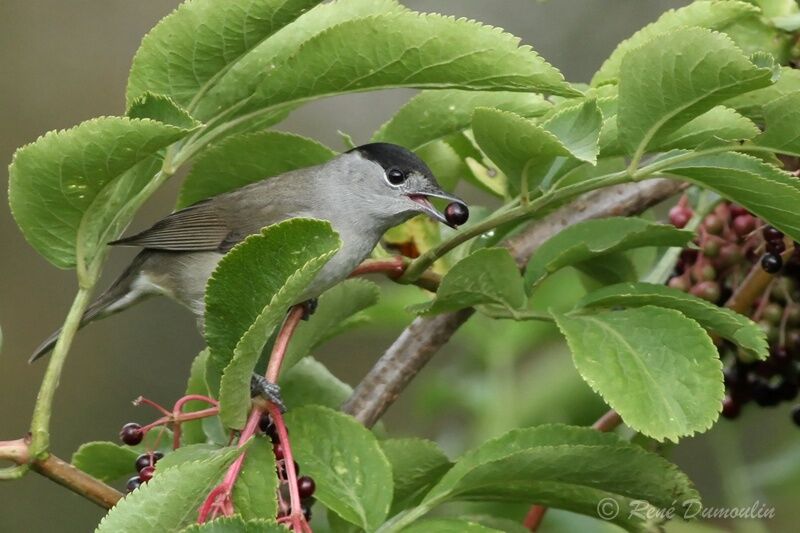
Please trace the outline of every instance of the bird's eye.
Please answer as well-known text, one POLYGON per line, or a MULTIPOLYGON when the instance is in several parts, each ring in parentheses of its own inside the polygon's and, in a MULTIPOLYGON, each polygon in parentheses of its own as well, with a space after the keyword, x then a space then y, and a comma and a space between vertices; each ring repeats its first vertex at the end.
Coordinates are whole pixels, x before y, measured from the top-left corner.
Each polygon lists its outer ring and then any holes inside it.
POLYGON ((387 179, 391 185, 399 185, 403 183, 406 179, 406 174, 401 170, 397 168, 390 168, 386 173, 387 179))

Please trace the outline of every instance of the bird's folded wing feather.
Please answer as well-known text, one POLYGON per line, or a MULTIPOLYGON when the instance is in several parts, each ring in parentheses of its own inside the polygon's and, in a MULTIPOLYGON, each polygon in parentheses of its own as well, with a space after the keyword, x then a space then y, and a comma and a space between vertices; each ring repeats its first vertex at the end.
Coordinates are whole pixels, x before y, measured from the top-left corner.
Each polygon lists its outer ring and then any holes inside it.
POLYGON ((231 230, 216 210, 213 202, 204 201, 171 214, 143 232, 108 243, 110 245, 118 245, 135 246, 152 249, 175 251, 214 251, 227 248, 226 242, 230 240, 231 230))

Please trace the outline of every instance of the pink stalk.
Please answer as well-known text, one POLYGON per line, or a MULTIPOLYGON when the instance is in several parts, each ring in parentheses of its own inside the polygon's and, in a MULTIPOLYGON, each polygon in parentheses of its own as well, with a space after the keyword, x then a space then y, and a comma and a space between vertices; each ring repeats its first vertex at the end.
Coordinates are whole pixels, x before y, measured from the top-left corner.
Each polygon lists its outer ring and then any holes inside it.
MULTIPOLYGON (((286 521, 290 521, 293 530, 301 533, 312 532, 302 513, 297 481, 297 476, 285 425, 279 408, 270 402, 267 406, 278 434, 279 440, 283 448, 285 467, 289 484, 291 511, 286 521)), ((230 499, 247 453, 243 452, 231 465, 221 483, 211 491, 200 508, 197 523, 203 523, 220 515, 229 516, 236 512, 230 499)), ((275 341, 265 377, 272 383, 277 382, 278 376, 290 340, 305 312, 305 307, 301 304, 293 307, 287 316, 275 341)), ((263 411, 260 407, 254 406, 239 439, 239 446, 242 446, 256 433, 263 411)))

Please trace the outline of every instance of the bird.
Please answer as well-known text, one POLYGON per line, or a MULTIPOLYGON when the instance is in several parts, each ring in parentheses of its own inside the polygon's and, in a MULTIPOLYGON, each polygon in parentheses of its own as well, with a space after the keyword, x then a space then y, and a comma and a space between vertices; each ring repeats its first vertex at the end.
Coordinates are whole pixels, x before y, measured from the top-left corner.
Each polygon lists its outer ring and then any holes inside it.
MULTIPOLYGON (((174 300, 194 313, 202 332, 205 308, 204 295, 207 281, 224 254, 248 236, 260 232, 264 227, 297 217, 327 220, 339 235, 343 245, 317 275, 303 295, 303 300, 313 299, 329 288, 348 277, 359 264, 369 256, 387 230, 421 213, 452 227, 463 224, 468 216, 467 206, 462 200, 442 189, 428 166, 411 150, 392 143, 369 143, 351 149, 322 164, 286 172, 198 202, 165 217, 146 230, 108 243, 113 246, 130 246, 142 249, 117 279, 84 312, 79 327, 121 311, 151 296, 162 295, 174 300), (439 198, 450 202, 447 215, 439 212, 429 198, 439 198)), ((29 362, 37 360, 53 349, 61 330, 57 330, 36 348, 29 362)))

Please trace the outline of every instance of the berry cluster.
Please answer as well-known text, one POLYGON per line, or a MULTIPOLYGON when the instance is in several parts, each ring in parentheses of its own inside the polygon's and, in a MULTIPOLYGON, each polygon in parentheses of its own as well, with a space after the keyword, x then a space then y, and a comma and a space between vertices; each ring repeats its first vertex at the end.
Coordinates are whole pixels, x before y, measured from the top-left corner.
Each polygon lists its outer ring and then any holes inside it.
MULTIPOLYGON (((270 438, 273 444, 273 450, 277 464, 277 472, 280 484, 278 493, 279 499, 279 506, 278 519, 289 516, 291 511, 290 506, 289 483, 285 465, 284 451, 279 439, 275 425, 268 414, 263 414, 259 424, 260 429, 270 438)), ((310 521, 312 514, 312 507, 315 501, 314 494, 316 487, 314 479, 309 476, 302 476, 297 479, 298 491, 301 500, 302 512, 306 521, 310 521)), ((294 461, 294 470, 298 475, 301 467, 294 461)))
MULTIPOLYGON (((765 330, 770 346, 770 357, 764 361, 753 362, 748 354, 740 352, 732 343, 720 341, 720 352, 726 365, 725 372, 726 397, 723 402, 722 415, 730 420, 738 417, 744 404, 752 401, 762 407, 775 406, 782 402, 792 402, 798 397, 800 368, 800 248, 777 229, 764 223, 741 206, 729 203, 721 203, 703 219, 698 228, 697 247, 683 250, 667 285, 723 306, 755 267, 775 277, 753 304, 748 315, 765 330)), ((670 223, 680 228, 687 226, 694 213, 684 196, 669 212, 670 223)), ((794 422, 800 427, 800 404, 791 411, 794 422)))
MULTIPOLYGON (((143 483, 147 482, 154 476, 156 463, 165 455, 159 451, 151 451, 142 454, 137 457, 134 466, 137 474, 128 480, 126 486, 127 492, 131 492, 136 489, 143 483)), ((133 446, 139 444, 143 440, 144 434, 143 428, 139 424, 130 422, 124 425, 120 432, 120 439, 125 444, 133 446)))

